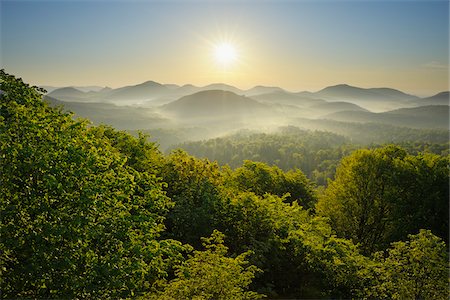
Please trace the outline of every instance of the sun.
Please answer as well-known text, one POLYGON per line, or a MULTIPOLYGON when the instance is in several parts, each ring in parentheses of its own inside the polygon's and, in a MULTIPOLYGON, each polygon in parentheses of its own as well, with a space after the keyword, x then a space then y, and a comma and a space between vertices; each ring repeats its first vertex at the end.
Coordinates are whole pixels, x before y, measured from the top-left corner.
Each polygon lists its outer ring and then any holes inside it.
POLYGON ((214 48, 214 56, 216 63, 217 63, 223 67, 228 67, 232 65, 237 59, 237 53, 236 49, 232 44, 228 43, 219 43, 221 44, 217 44, 214 48))

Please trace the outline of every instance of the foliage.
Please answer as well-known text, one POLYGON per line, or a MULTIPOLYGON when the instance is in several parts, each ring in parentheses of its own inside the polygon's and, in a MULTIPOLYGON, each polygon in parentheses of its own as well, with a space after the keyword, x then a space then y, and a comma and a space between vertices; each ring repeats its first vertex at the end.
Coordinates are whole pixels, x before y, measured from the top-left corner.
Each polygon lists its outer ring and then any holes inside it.
POLYGON ((239 255, 234 258, 226 256, 227 252, 227 248, 223 243, 224 235, 215 230, 212 234, 210 238, 202 238, 204 247, 207 249, 203 251, 195 251, 182 265, 178 266, 175 273, 176 277, 170 281, 160 282, 158 288, 163 291, 156 292, 149 296, 150 299, 228 299, 259 299, 264 296, 248 290, 248 287, 251 283, 255 275, 259 271, 255 266, 249 265, 245 258, 251 254, 251 250, 239 255))
POLYGON ((270 134, 262 133, 250 133, 242 132, 235 135, 198 142, 185 143, 178 146, 191 154, 200 157, 205 157, 212 161, 218 161, 219 164, 226 164, 233 168, 237 168, 246 160, 255 161, 277 166, 283 170, 300 169, 307 176, 322 185, 326 183, 326 179, 334 174, 334 170, 340 158, 355 148, 348 145, 348 140, 341 136, 327 132, 314 132, 300 129, 293 127, 285 127, 276 132, 270 134))
POLYGON ((255 254, 250 258, 250 262, 265 271, 257 277, 254 284, 258 290, 267 294, 271 297, 306 298, 318 298, 334 296, 351 295, 359 282, 356 277, 356 270, 363 265, 364 260, 354 245, 349 241, 332 236, 332 231, 325 219, 312 216, 294 201, 293 203, 286 203, 283 198, 268 194, 263 197, 247 192, 235 193, 229 191, 228 197, 223 200, 219 219, 223 222, 217 226, 226 234, 226 241, 233 253, 239 253, 243 251, 252 250, 255 254))
POLYGON ((296 125, 306 129, 326 131, 341 135, 351 140, 353 144, 358 144, 366 146, 373 144, 402 144, 406 143, 431 144, 445 144, 448 149, 449 142, 449 133, 448 129, 422 129, 399 126, 395 126, 390 124, 378 123, 371 123, 345 122, 323 119, 305 119, 299 118, 296 125))
POLYGON ((316 201, 316 196, 314 191, 314 187, 311 183, 301 171, 297 169, 284 172, 276 166, 270 167, 264 163, 248 161, 244 161, 243 166, 236 169, 230 176, 227 181, 229 186, 234 186, 239 190, 253 192, 261 197, 266 193, 274 194, 280 197, 285 196, 286 202, 292 202, 295 200, 308 208, 313 207, 316 201))
POLYGON ((379 124, 363 124, 343 123, 326 120, 308 120, 314 125, 309 127, 302 121, 298 126, 317 130, 315 131, 306 130, 291 126, 281 128, 271 133, 255 133, 243 131, 233 135, 196 142, 186 142, 177 146, 185 150, 192 155, 209 159, 222 165, 226 164, 233 168, 239 168, 245 160, 265 163, 272 166, 276 166, 285 171, 299 169, 309 178, 318 185, 326 186, 328 179, 333 179, 337 165, 341 159, 355 150, 362 147, 378 148, 393 142, 400 145, 411 153, 426 152, 438 154, 448 154, 449 145, 448 136, 448 131, 442 130, 424 130, 405 128, 379 124), (357 139, 353 138, 356 133, 361 136, 357 139), (317 131, 318 128, 325 131, 317 131))
POLYGON ((449 173, 449 158, 431 154, 421 154, 417 156, 408 155, 405 150, 396 146, 385 146, 387 147, 372 150, 362 149, 343 159, 336 175, 336 179, 330 183, 317 206, 317 211, 322 215, 330 218, 332 225, 340 236, 350 238, 361 245, 367 253, 383 247, 396 240, 405 238, 408 233, 416 232, 421 228, 431 229, 443 238, 448 239, 448 205, 449 191, 448 187, 449 173))
POLYGON ((117 131, 110 127, 104 126, 100 126, 96 129, 101 131, 108 139, 112 145, 114 147, 119 150, 122 156, 126 158, 126 165, 140 172, 151 172, 154 174, 158 174, 162 165, 164 159, 156 144, 147 142, 149 136, 138 131, 136 138, 125 132, 121 131, 117 131))
POLYGON ((450 295, 449 282, 448 253, 444 242, 427 230, 422 230, 416 235, 409 235, 409 240, 405 242, 398 242, 392 243, 391 247, 384 253, 376 253, 375 258, 377 263, 372 269, 372 275, 373 285, 365 289, 365 296, 369 298, 386 299, 448 299, 450 295))
POLYGON ((210 235, 214 228, 214 220, 216 208, 219 197, 218 186, 221 180, 221 176, 218 165, 205 160, 200 160, 190 156, 182 151, 177 151, 166 158, 162 167, 161 175, 166 184, 164 188, 168 196, 174 201, 175 205, 173 209, 168 213, 166 223, 167 229, 165 233, 166 237, 173 238, 192 245, 198 249, 201 245, 200 237, 210 235))
MULTIPOLYGON (((138 171, 127 164, 126 154, 121 154, 101 128, 87 127, 85 121, 74 121, 71 116, 50 108, 42 102, 39 90, 30 87, 2 70, 0 135, 1 227, 2 273, 2 295, 7 298, 124 297, 142 292, 153 281, 166 275, 171 266, 182 258, 180 253, 185 248, 177 241, 157 241, 159 234, 163 229, 163 217, 171 203, 162 190, 162 184, 152 172, 138 171)), ((128 137, 129 141, 134 142, 134 138, 128 137)))

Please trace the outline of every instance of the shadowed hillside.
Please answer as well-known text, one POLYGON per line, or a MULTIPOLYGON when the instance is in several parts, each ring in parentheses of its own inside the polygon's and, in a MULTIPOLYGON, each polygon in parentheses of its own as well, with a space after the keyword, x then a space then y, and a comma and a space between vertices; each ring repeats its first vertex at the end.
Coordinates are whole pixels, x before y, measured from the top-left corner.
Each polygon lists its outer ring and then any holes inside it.
POLYGON ((417 100, 418 101, 414 101, 414 103, 421 106, 432 105, 449 105, 450 103, 450 96, 448 91, 444 91, 446 92, 442 92, 430 97, 417 100))
POLYGON ((372 88, 366 89, 342 84, 340 85, 327 87, 315 93, 314 96, 323 99, 331 101, 342 101, 351 102, 362 106, 370 110, 377 111, 386 111, 392 109, 410 106, 413 106, 407 101, 415 100, 419 98, 394 89, 386 88, 372 88))
POLYGON ((162 107, 163 112, 175 117, 180 118, 192 119, 199 118, 212 118, 235 117, 254 116, 255 114, 267 111, 268 107, 254 100, 244 96, 240 96, 232 92, 220 90, 210 90, 200 92, 187 96, 181 98, 162 107))
POLYGON ((411 108, 404 108, 382 113, 376 113, 360 111, 359 112, 351 111, 353 112, 347 111, 337 112, 323 117, 326 119, 349 122, 356 122, 367 123, 365 122, 381 123, 414 128, 439 128, 448 129, 449 125, 449 106, 443 105, 426 106, 411 108))

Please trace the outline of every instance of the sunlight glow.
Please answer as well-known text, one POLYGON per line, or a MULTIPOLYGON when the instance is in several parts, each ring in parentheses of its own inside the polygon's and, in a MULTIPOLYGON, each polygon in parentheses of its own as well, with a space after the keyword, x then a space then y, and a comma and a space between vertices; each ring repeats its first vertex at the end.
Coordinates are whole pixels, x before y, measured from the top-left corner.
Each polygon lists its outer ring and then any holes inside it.
POLYGON ((228 67, 234 63, 237 59, 237 53, 235 48, 232 44, 226 43, 220 43, 222 44, 217 44, 214 49, 214 57, 217 63, 223 67, 228 67))

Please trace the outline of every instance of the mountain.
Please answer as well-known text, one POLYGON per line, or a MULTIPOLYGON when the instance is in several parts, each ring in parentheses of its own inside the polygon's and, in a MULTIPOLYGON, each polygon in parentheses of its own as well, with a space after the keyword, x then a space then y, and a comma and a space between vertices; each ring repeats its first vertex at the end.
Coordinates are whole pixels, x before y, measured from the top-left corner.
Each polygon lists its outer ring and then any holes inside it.
POLYGON ((258 95, 252 96, 250 98, 263 102, 282 104, 294 105, 299 106, 309 106, 325 102, 324 100, 301 96, 281 90, 282 91, 275 91, 258 95))
POLYGON ((314 93, 307 91, 303 91, 294 93, 292 93, 298 96, 307 97, 314 97, 314 93))
POLYGON ((185 96, 161 107, 163 112, 175 117, 183 119, 207 118, 242 117, 248 115, 252 115, 269 109, 268 107, 250 98, 244 96, 240 96, 230 91, 218 90, 208 90, 195 93, 191 95, 185 96))
POLYGON ((413 128, 436 128, 449 129, 449 105, 433 106, 425 106, 410 108, 404 108, 381 113, 375 113, 364 111, 343 111, 330 114, 323 117, 323 119, 328 119, 345 122, 376 123, 388 124, 413 128))
POLYGON ((44 86, 39 86, 39 87, 44 89, 48 92, 46 93, 49 93, 55 90, 60 88, 61 87, 50 86, 46 86, 42 85, 44 86))
POLYGON ((132 86, 128 86, 112 90, 107 96, 108 99, 115 100, 149 100, 168 93, 171 89, 168 87, 156 82, 152 81, 148 81, 146 82, 132 86))
POLYGON ((131 129, 131 130, 153 128, 159 128, 171 125, 170 121, 162 117, 151 109, 139 107, 122 106, 118 106, 108 103, 84 102, 66 102, 60 101, 48 95, 44 96, 44 101, 48 102, 50 106, 57 107, 55 106, 62 107, 64 111, 69 111, 74 113, 78 117, 82 117, 88 119, 97 125, 102 124, 110 125, 120 130, 131 129))
POLYGON ((176 93, 180 95, 181 96, 183 96, 195 93, 196 92, 200 91, 200 88, 191 84, 186 84, 176 89, 176 93))
POLYGON ((323 102, 325 103, 320 103, 309 107, 309 109, 315 111, 316 113, 324 115, 341 111, 363 111, 367 112, 367 110, 355 104, 347 102, 323 102))
POLYGON ((94 86, 72 86, 72 87, 84 92, 97 92, 103 89, 105 87, 100 86, 96 86, 92 85, 94 86))
POLYGON ((282 88, 278 87, 259 86, 256 86, 248 90, 246 90, 244 94, 247 96, 253 96, 263 94, 281 92, 285 92, 282 88))
POLYGON ((84 92, 72 87, 66 87, 62 88, 58 88, 47 94, 50 97, 63 101, 83 101, 87 96, 88 95, 84 92))
POLYGON ((327 87, 313 94, 318 95, 322 97, 327 100, 329 99, 364 100, 379 100, 383 101, 400 100, 408 100, 417 99, 417 96, 409 95, 397 90, 388 88, 370 88, 368 89, 356 87, 345 84, 341 84, 339 85, 327 87))
POLYGON ((420 106, 437 105, 449 105, 450 103, 450 98, 449 91, 444 91, 446 92, 442 92, 430 97, 424 98, 414 101, 414 103, 420 106))
POLYGON ((221 83, 212 83, 214 84, 210 84, 199 89, 202 91, 215 90, 229 91, 232 92, 236 94, 244 94, 244 91, 241 90, 233 86, 227 84, 221 83))
POLYGON ((423 106, 411 108, 403 108, 387 112, 384 114, 405 115, 422 118, 425 117, 445 117, 449 115, 449 106, 447 105, 431 105, 427 106, 423 106))
POLYGON ((176 89, 180 88, 180 86, 176 84, 164 84, 164 86, 166 86, 168 88, 174 90, 172 89, 176 89))
MULTIPOLYGON (((105 87, 97 86, 69 86, 83 92, 97 92, 103 89, 105 87)), ((57 89, 59 89, 62 87, 48 86, 40 86, 43 88, 49 93, 57 89)))
POLYGON ((313 94, 315 97, 329 101, 340 101, 351 102, 360 105, 367 109, 380 112, 381 111, 386 111, 407 106, 414 106, 410 101, 419 99, 418 97, 404 93, 398 90, 387 88, 370 88, 368 89, 356 87, 345 84, 341 84, 339 85, 327 87, 313 94))
POLYGON ((413 99, 417 99, 418 97, 413 95, 407 94, 401 91, 395 89, 389 88, 372 88, 368 89, 365 89, 375 94, 381 95, 382 96, 387 98, 385 99, 390 99, 401 100, 405 101, 413 99))

